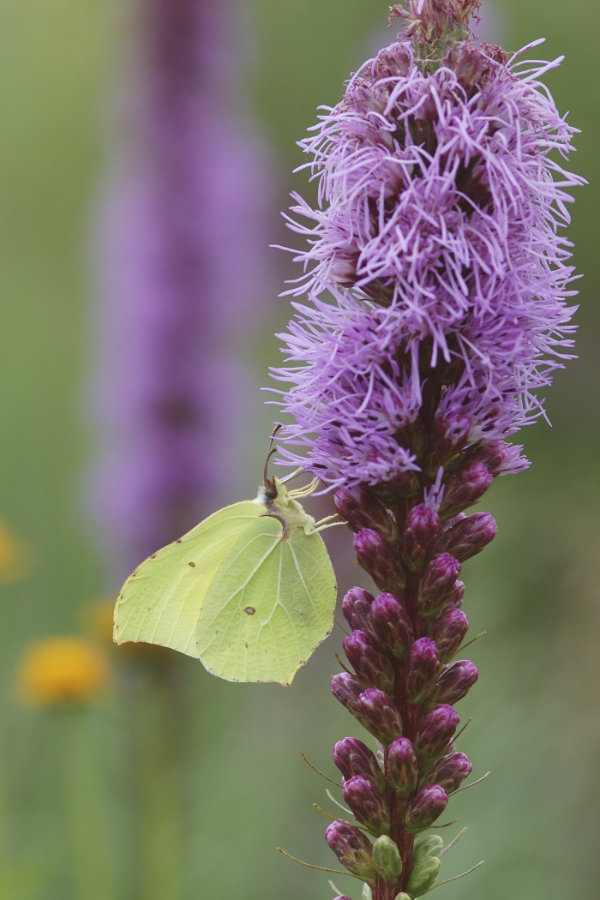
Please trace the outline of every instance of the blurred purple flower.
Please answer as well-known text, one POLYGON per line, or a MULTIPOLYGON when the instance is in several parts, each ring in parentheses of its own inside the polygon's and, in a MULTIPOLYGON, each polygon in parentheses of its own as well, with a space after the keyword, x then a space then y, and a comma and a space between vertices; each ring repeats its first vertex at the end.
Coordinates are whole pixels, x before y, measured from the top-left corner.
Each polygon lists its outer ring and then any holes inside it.
POLYGON ((243 449, 233 436, 243 434, 244 398, 248 383, 243 352, 249 328, 256 329, 259 291, 264 291, 266 166, 263 151, 241 111, 240 85, 244 60, 239 4, 231 0, 151 0, 137 9, 131 67, 118 126, 126 133, 103 193, 99 226, 99 300, 96 321, 98 359, 94 400, 101 429, 101 453, 94 476, 94 503, 112 559, 122 571, 195 523, 236 475, 243 449))

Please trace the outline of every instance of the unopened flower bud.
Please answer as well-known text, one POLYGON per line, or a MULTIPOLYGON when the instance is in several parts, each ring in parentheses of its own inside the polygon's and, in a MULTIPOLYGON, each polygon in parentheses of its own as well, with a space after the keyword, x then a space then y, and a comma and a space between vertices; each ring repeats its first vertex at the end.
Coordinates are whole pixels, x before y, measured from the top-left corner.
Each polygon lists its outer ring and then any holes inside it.
POLYGON ((377 873, 372 861, 372 854, 373 848, 371 843, 365 835, 356 827, 342 821, 335 820, 327 828, 325 834, 326 840, 330 848, 336 855, 342 865, 354 874, 367 881, 374 881, 377 873))
POLYGON ((419 611, 426 616, 433 615, 446 605, 449 597, 456 584, 461 568, 460 562, 449 553, 444 552, 435 556, 428 564, 423 575, 419 600, 419 611))
POLYGON ((457 609, 461 608, 465 591, 465 587, 463 581, 457 580, 447 597, 444 606, 446 609, 457 608, 457 609))
POLYGON ((445 663, 452 658, 460 646, 468 630, 469 624, 466 614, 461 609, 451 608, 435 621, 432 632, 432 637, 436 642, 441 662, 445 663))
POLYGON ((459 560, 464 561, 480 552, 495 536, 497 529, 495 521, 489 512, 481 512, 467 516, 460 514, 450 521, 443 531, 439 541, 439 548, 451 554, 459 560))
POLYGON ((472 426, 471 418, 463 414, 457 413, 451 419, 445 418, 438 414, 435 418, 434 423, 432 449, 432 458, 431 462, 433 466, 441 465, 459 449, 462 450, 468 440, 468 436, 472 426))
POLYGON ((382 533, 391 535, 395 528, 393 521, 384 506, 381 505, 369 491, 358 487, 351 489, 342 489, 335 494, 334 499, 336 509, 338 513, 348 524, 353 531, 357 532, 364 528, 372 528, 382 533))
POLYGON ((440 785, 431 785, 419 791, 410 804, 405 824, 408 831, 416 833, 430 827, 444 810, 448 801, 447 794, 440 785))
POLYGON ((415 748, 418 758, 422 765, 429 764, 441 755, 452 737, 460 720, 458 715, 452 706, 446 705, 439 705, 430 711, 422 721, 415 743, 415 748))
POLYGON ((353 543, 359 565, 369 573, 376 584, 380 585, 401 587, 404 581, 404 576, 400 566, 394 563, 394 556, 388 543, 382 535, 369 528, 364 528, 354 535, 353 543))
POLYGON ((372 687, 363 691, 357 700, 355 709, 350 710, 356 716, 366 729, 385 745, 390 743, 402 732, 402 724, 399 712, 393 701, 389 695, 376 687, 372 687))
POLYGON ((439 874, 441 866, 441 860, 435 856, 430 856, 418 865, 413 865, 410 877, 407 886, 411 897, 416 898, 421 896, 431 890, 439 874))
POLYGON ((409 651, 407 661, 407 673, 406 690, 409 701, 414 704, 420 703, 427 700, 436 681, 439 670, 439 656, 437 646, 434 640, 425 637, 419 639, 413 643, 409 651))
POLYGON ((453 516, 477 502, 489 488, 494 477, 483 462, 473 462, 461 471, 454 474, 446 486, 442 503, 440 509, 440 515, 446 518, 453 516))
POLYGON ((398 737, 389 746, 386 757, 386 770, 388 779, 398 796, 405 797, 411 794, 416 788, 419 777, 419 767, 414 747, 411 741, 405 737, 398 737))
POLYGON ((345 595, 342 602, 342 611, 345 618, 352 629, 356 629, 369 630, 369 621, 371 605, 374 597, 364 589, 357 587, 353 587, 345 595))
POLYGON ((436 703, 455 704, 465 696, 478 677, 478 671, 475 665, 469 660, 459 660, 446 668, 442 673, 437 683, 434 695, 436 703))
POLYGON ((385 787, 385 777, 374 754, 362 741, 351 737, 347 737, 335 744, 333 751, 333 757, 335 764, 345 778, 348 779, 356 775, 363 775, 373 783, 379 791, 383 791, 385 787))
POLYGON ((495 476, 511 473, 519 472, 529 467, 530 463, 522 454, 523 449, 523 445, 513 445, 501 440, 491 441, 481 446, 478 455, 478 459, 485 463, 491 473, 495 476))
POLYGON ((354 668, 358 678, 365 687, 375 686, 388 691, 393 689, 395 677, 394 667, 391 661, 380 649, 375 639, 365 632, 360 630, 354 630, 343 639, 343 648, 349 661, 354 668))
POLYGON ((382 593, 375 598, 371 606, 370 617, 371 628, 379 640, 399 659, 403 658, 409 645, 412 641, 413 633, 409 619, 403 604, 393 595, 389 593, 382 593))
POLYGON ((374 842, 373 849, 373 860, 384 880, 389 883, 393 883, 399 877, 402 872, 403 865, 399 850, 395 842, 387 835, 382 835, 374 842))
POLYGON ((437 512, 423 503, 412 508, 409 512, 403 537, 403 550, 406 559, 414 569, 418 569, 434 547, 441 530, 441 522, 437 512))
POLYGON ((379 835, 388 833, 390 828, 389 813, 384 799, 375 786, 369 779, 361 775, 356 775, 343 782, 342 791, 344 798, 358 822, 364 826, 373 834, 379 835))
POLYGON ((431 772, 430 775, 431 780, 443 787, 447 794, 451 794, 458 789, 463 781, 472 772, 472 766, 469 759, 464 753, 458 752, 452 752, 441 759, 431 772))
POLYGON ((439 856, 444 846, 443 839, 438 835, 431 835, 425 836, 423 835, 416 839, 413 849, 413 866, 421 865, 425 860, 431 856, 439 856))
POLYGON ((353 676, 346 672, 342 672, 333 676, 331 684, 331 690, 336 699, 351 712, 354 714, 355 707, 363 687, 359 681, 353 676))

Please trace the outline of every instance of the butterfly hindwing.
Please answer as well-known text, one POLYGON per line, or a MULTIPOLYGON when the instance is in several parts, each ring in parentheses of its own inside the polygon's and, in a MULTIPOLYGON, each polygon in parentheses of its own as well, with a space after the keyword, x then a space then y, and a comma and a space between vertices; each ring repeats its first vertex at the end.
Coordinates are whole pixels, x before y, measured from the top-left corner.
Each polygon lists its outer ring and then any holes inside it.
POLYGON ((335 576, 322 539, 316 532, 307 535, 300 527, 284 538, 282 522, 275 516, 263 515, 248 526, 219 568, 205 594, 198 621, 196 654, 210 671, 223 678, 234 681, 274 681, 289 685, 294 674, 331 630, 336 593, 335 576))

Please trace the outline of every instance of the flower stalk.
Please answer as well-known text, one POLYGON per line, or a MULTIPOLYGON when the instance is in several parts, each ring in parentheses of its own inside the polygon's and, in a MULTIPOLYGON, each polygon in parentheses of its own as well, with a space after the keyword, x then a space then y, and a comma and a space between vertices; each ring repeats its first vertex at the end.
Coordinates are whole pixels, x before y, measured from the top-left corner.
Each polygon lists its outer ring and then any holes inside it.
POLYGON ((343 866, 366 883, 363 896, 378 900, 412 900, 431 890, 439 875, 442 838, 427 834, 472 769, 468 757, 454 746, 460 719, 454 707, 478 680, 473 662, 457 657, 468 629, 460 567, 493 539, 497 526, 488 512, 469 512, 499 475, 520 472, 530 464, 510 437, 545 414, 539 392, 572 354, 570 245, 560 231, 568 222, 569 189, 583 181, 562 168, 574 133, 536 77, 559 63, 527 63, 473 37, 468 27, 479 0, 408 0, 391 8, 391 17, 403 19, 404 31, 350 80, 341 103, 323 112, 310 137, 301 142, 319 189, 316 209, 295 194, 289 226, 307 240, 307 249, 295 253, 306 274, 293 288, 295 315, 283 337, 287 361, 273 376, 285 385, 280 403, 292 421, 281 429, 280 461, 309 469, 334 494, 337 511, 352 531, 357 562, 370 575, 376 590, 350 589, 342 604, 350 630, 343 647, 352 669, 333 677, 332 693, 367 730, 376 747, 348 737, 334 746, 334 760, 343 776, 342 791, 356 821, 334 821, 325 838, 343 866))

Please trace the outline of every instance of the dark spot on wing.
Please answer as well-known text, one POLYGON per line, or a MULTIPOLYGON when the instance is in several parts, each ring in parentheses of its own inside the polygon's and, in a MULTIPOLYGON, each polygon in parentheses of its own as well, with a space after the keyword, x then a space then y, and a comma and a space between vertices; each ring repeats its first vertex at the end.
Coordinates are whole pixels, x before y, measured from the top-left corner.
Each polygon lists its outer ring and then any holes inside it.
POLYGON ((193 567, 197 566, 195 565, 197 564, 193 561, 189 561, 188 564, 188 566, 193 567))
POLYGON ((175 543, 179 544, 182 543, 182 538, 178 538, 180 539, 176 539, 175 543))
POLYGON ((155 559, 157 555, 158 554, 154 553, 150 555, 149 559, 155 559))
POLYGON ((255 614, 256 613, 256 609, 252 606, 248 606, 244 608, 244 612, 248 615, 250 616, 255 614))

